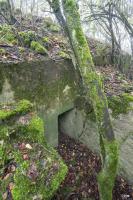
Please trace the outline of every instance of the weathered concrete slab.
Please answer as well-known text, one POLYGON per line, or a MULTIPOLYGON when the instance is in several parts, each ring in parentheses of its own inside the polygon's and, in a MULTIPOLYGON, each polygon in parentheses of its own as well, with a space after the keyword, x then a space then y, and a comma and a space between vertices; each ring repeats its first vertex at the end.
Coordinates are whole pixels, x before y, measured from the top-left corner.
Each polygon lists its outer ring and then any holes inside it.
POLYGON ((70 60, 63 60, 56 62, 51 60, 47 58, 46 60, 39 61, 35 62, 14 64, 4 64, 0 63, 0 101, 5 103, 23 99, 28 99, 34 104, 39 116, 43 118, 45 122, 46 137, 48 142, 54 146, 57 146, 58 142, 58 115, 74 107, 73 103, 75 98, 76 93, 76 89, 75 76, 72 63, 70 60))
MULTIPOLYGON (((4 102, 4 103, 23 99, 27 99, 31 101, 34 105, 40 117, 44 120, 45 124, 45 134, 48 142, 54 146, 57 146, 58 142, 58 128, 60 127, 61 132, 67 133, 72 137, 79 140, 88 146, 89 148, 98 153, 100 152, 99 139, 97 128, 95 121, 91 115, 90 120, 86 119, 86 108, 82 101, 77 102, 78 96, 79 98, 76 82, 76 77, 72 63, 70 60, 64 60, 56 62, 49 59, 32 63, 10 64, 0 64, 0 102, 4 102), (59 126, 58 123, 58 116, 59 118, 59 126)), ((116 118, 112 118, 116 137, 120 145, 120 152, 119 173, 122 173, 129 181, 133 183, 133 171, 132 173, 133 165, 133 136, 132 138, 133 130, 133 112, 129 112, 128 114, 121 114, 116 118)))

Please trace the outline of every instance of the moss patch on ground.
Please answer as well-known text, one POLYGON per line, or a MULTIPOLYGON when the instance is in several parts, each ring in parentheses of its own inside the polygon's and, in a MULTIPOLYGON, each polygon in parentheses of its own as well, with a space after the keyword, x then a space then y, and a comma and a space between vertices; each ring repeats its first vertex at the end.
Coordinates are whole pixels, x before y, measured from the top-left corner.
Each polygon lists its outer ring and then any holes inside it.
POLYGON ((34 41, 32 41, 31 44, 31 49, 36 50, 34 51, 40 54, 47 54, 47 49, 38 42, 34 41))
POLYGON ((0 128, 0 178, 0 199, 9 199, 9 195, 13 200, 36 199, 50 199, 58 188, 63 180, 67 172, 67 168, 63 161, 55 150, 47 145, 44 134, 44 126, 43 122, 36 114, 33 110, 32 104, 28 100, 23 100, 18 103, 7 105, 1 105, 0 108, 1 117, 0 128), (14 123, 4 123, 9 121, 15 117, 14 123))
POLYGON ((3 42, 9 44, 17 44, 17 40, 15 34, 13 32, 12 26, 8 25, 0 25, 0 34, 1 42, 3 42))
POLYGON ((19 32, 18 34, 21 39, 22 43, 23 41, 24 46, 29 47, 30 47, 32 41, 36 39, 36 33, 33 31, 26 31, 28 32, 24 31, 23 32, 19 32))

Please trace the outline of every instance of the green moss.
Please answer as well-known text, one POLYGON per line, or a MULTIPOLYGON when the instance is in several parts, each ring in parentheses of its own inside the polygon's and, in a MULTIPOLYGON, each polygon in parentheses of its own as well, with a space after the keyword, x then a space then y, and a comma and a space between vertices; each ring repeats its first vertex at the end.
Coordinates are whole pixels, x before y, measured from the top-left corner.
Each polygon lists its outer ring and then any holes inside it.
POLYGON ((59 26, 55 25, 57 24, 53 24, 49 26, 50 31, 55 32, 59 32, 60 30, 59 26))
MULTIPOLYGON (((15 187, 13 188, 12 195, 14 200, 17 200, 26 199, 26 196, 28 199, 28 196, 30 188, 29 189, 30 185, 30 179, 28 179, 26 175, 29 165, 29 161, 21 161, 19 164, 19 166, 16 171, 14 177, 15 187)), ((21 154, 18 153, 17 156, 20 162, 20 160, 21 154)))
POLYGON ((35 50, 37 53, 42 54, 47 54, 47 49, 40 44, 39 42, 33 41, 31 43, 31 49, 35 50))
POLYGON ((3 166, 5 162, 6 158, 4 157, 6 157, 5 152, 4 145, 2 144, 0 144, 0 169, 2 165, 3 166))
POLYGON ((24 46, 29 47, 30 47, 32 41, 36 39, 36 35, 34 31, 26 31, 28 32, 22 31, 24 32, 18 32, 18 34, 23 42, 24 44, 24 46))
POLYGON ((50 27, 53 23, 53 21, 51 17, 45 17, 44 20, 44 27, 50 27))
POLYGON ((13 43, 17 44, 17 40, 12 30, 12 27, 8 25, 1 25, 0 28, 0 34, 1 42, 7 43, 10 44, 15 44, 13 43))
POLYGON ((104 146, 106 153, 106 157, 105 155, 106 162, 103 163, 106 163, 103 167, 101 172, 99 173, 98 178, 98 182, 101 200, 112 200, 112 192, 114 185, 116 175, 117 171, 118 159, 118 145, 116 141, 115 140, 110 142, 104 140, 104 146))
MULTIPOLYGON (((27 199, 32 200, 35 196, 39 197, 40 195, 41 199, 49 200, 53 195, 55 191, 56 191, 66 175, 67 171, 67 168, 65 164, 61 161, 60 160, 58 172, 59 173, 55 173, 52 177, 50 177, 50 173, 51 167, 53 164, 54 157, 53 160, 50 161, 52 163, 47 163, 46 167, 47 168, 43 169, 40 162, 38 161, 36 161, 37 172, 41 178, 39 178, 33 181, 27 176, 27 172, 29 171, 30 167, 30 163, 29 161, 25 161, 22 163, 21 164, 17 170, 14 176, 14 179, 15 185, 12 192, 13 198, 15 200, 20 200, 27 199), (47 176, 49 173, 49 179, 51 180, 47 180, 47 176), (40 175, 40 170, 42 171, 40 175)), ((49 161, 45 160, 48 162, 50 162, 49 161)))
POLYGON ((13 108, 6 110, 4 109, 0 110, 0 120, 5 120, 9 119, 14 116, 17 115, 24 114, 30 111, 32 107, 32 104, 27 100, 22 100, 17 104, 15 109, 11 109, 13 108))
POLYGON ((42 40, 44 43, 48 43, 49 42, 49 38, 47 37, 43 37, 42 40))
POLYGON ((43 122, 39 117, 35 116, 36 117, 33 117, 31 121, 30 122, 30 123, 27 128, 27 132, 31 135, 31 139, 35 141, 37 141, 41 144, 44 144, 45 140, 44 139, 44 124, 43 122))
POLYGON ((0 48, 0 55, 2 55, 2 56, 6 54, 6 50, 2 48, 0 48))
MULTIPOLYGON (((45 193, 43 192, 44 194, 46 199, 47 200, 49 200, 54 192, 58 189, 62 181, 66 175, 68 171, 68 169, 66 165, 61 161, 60 164, 60 171, 54 175, 54 176, 51 182, 49 190, 48 188, 46 193, 45 191, 45 193)), ((41 189, 43 190, 43 188, 41 189)))
POLYGON ((6 140, 9 136, 8 126, 1 125, 0 128, 0 138, 1 142, 2 140, 6 140))
POLYGON ((44 132, 44 125, 42 119, 36 116, 35 112, 28 112, 32 109, 32 105, 28 100, 23 100, 18 103, 7 105, 3 108, 2 106, 2 112, 10 107, 10 112, 14 114, 10 114, 10 118, 16 116, 14 125, 8 124, 1 125, 0 130, 0 176, 3 176, 4 170, 4 166, 7 165, 11 162, 16 164, 15 171, 10 173, 12 175, 7 178, 0 180, 0 199, 2 199, 2 195, 5 193, 7 188, 12 181, 13 185, 13 189, 11 191, 14 200, 22 200, 27 199, 31 200, 37 197, 43 199, 48 200, 52 197, 54 193, 58 188, 61 183, 64 179, 67 172, 67 168, 56 151, 52 148, 47 145, 45 141, 44 132), (23 155, 28 155, 27 160, 23 155))
POLYGON ((124 114, 128 113, 131 110, 133 110, 133 106, 131 104, 133 101, 133 96, 125 93, 119 96, 116 96, 108 97, 108 103, 109 107, 112 111, 112 115, 113 117, 117 117, 118 115, 123 113, 124 114))
POLYGON ((26 50, 25 49, 24 47, 19 47, 19 52, 22 53, 26 50))
POLYGON ((70 57, 67 53, 63 51, 59 51, 58 54, 61 58, 68 59, 70 59, 70 57))

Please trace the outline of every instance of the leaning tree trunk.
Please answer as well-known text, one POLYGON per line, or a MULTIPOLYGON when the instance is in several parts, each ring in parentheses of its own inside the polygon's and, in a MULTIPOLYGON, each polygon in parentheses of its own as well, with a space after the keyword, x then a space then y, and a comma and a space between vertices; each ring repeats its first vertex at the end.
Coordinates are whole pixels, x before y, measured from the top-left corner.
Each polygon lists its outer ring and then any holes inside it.
MULTIPOLYGON (((87 93, 86 93, 88 101, 91 100, 95 114, 97 122, 100 137, 100 141, 102 160, 102 169, 98 176, 98 181, 100 196, 101 200, 112 200, 112 191, 116 175, 118 160, 118 146, 114 136, 114 134, 108 110, 108 105, 106 97, 103 90, 103 86, 101 80, 99 76, 96 72, 94 66, 90 52, 87 41, 82 30, 79 13, 77 7, 76 0, 62 0, 63 9, 65 17, 65 28, 68 32, 67 34, 69 38, 70 43, 74 53, 76 61, 80 71, 82 78, 84 87, 87 89, 87 93)), ((60 0, 52 0, 53 9, 56 8, 54 11, 57 15, 57 8, 61 8, 60 4, 60 0)), ((64 18, 63 21, 64 23, 64 18)))

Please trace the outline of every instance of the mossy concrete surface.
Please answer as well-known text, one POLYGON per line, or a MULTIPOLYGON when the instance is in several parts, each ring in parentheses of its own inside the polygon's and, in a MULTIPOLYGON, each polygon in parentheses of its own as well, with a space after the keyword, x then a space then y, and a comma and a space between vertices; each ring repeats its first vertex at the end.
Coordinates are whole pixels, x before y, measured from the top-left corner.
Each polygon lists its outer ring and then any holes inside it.
POLYGON ((3 104, 0 105, 0 199, 8 199, 12 197, 13 200, 24 200, 28 199, 49 200, 54 194, 64 179, 67 172, 67 168, 57 152, 46 143, 45 134, 44 124, 41 118, 38 117, 34 111, 33 106, 28 100, 22 100, 17 103, 3 104))
MULTIPOLYGON (((79 140, 88 146, 89 148, 98 153, 100 152, 99 140, 99 136, 93 112, 88 116, 88 112, 89 106, 84 105, 84 98, 80 97, 79 99, 79 93, 77 85, 77 77, 74 71, 74 68, 70 60, 61 60, 57 62, 49 59, 45 59, 45 60, 33 62, 28 63, 28 62, 16 64, 0 64, 0 102, 8 103, 9 102, 15 102, 23 99, 27 99, 34 105, 34 109, 37 113, 40 118, 45 122, 45 138, 47 142, 53 146, 58 146, 58 127, 63 132, 68 134, 74 138, 79 140), (59 119, 59 125, 58 122, 58 117, 59 119)), ((132 138, 133 130, 133 121, 132 100, 132 96, 125 94, 121 96, 113 96, 108 99, 110 110, 112 116, 113 124, 115 132, 115 136, 119 144, 120 154, 119 164, 119 168, 118 172, 122 174, 131 182, 133 182, 133 170, 132 172, 133 164, 132 154, 133 148, 132 138)))
MULTIPOLYGON (((127 178, 129 182, 133 183, 133 161, 132 157, 133 147, 133 96, 125 93, 120 96, 113 96, 108 98, 108 100, 110 111, 112 117, 112 121, 115 134, 119 148, 119 165, 118 174, 120 174, 126 178, 127 178)), ((80 110, 79 107, 78 107, 66 113, 60 117, 59 122, 61 131, 66 133, 70 135, 70 136, 79 140, 85 144, 86 145, 93 151, 99 154, 100 153, 100 149, 99 138, 98 129, 95 121, 95 117, 91 112, 90 117, 86 116, 86 108, 80 107, 80 110), (90 120, 87 119, 90 118, 90 120)))
POLYGON ((45 122, 45 134, 47 142, 54 146, 58 146, 58 116, 62 113, 74 107, 74 100, 77 94, 76 83, 76 78, 71 60, 62 60, 57 62, 47 58, 40 61, 33 62, 29 62, 14 64, 0 64, 0 102, 6 103, 10 102, 14 102, 23 99, 27 99, 33 103, 34 107, 38 114, 45 122))

